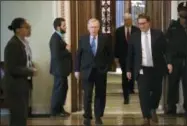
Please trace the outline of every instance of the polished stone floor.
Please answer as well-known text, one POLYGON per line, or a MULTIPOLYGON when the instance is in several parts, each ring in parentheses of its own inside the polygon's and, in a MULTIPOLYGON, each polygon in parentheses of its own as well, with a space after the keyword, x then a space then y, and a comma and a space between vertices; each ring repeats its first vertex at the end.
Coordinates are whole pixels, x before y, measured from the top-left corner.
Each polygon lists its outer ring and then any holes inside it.
MULTIPOLYGON (((142 119, 141 113, 139 105, 139 102, 137 94, 135 94, 131 96, 131 100, 129 105, 124 105, 123 103, 122 96, 118 94, 107 95, 107 104, 106 108, 105 115, 103 118, 103 125, 111 125, 115 126, 119 125, 120 126, 124 125, 136 126, 140 126, 143 120, 142 119)), ((82 115, 83 112, 81 110, 80 112, 72 113, 72 115, 70 117, 66 118, 46 118, 29 118, 28 121, 28 125, 31 126, 53 126, 72 125, 82 125, 83 118, 82 115)), ((159 116, 159 122, 158 126, 185 126, 185 121, 183 117, 176 117, 166 116, 161 113, 164 113, 160 110, 158 110, 159 116)), ((3 125, 6 126, 8 123, 8 117, 4 116, 6 117, 1 117, 1 126, 3 125)), ((94 120, 93 118, 92 124, 94 125, 94 120)))

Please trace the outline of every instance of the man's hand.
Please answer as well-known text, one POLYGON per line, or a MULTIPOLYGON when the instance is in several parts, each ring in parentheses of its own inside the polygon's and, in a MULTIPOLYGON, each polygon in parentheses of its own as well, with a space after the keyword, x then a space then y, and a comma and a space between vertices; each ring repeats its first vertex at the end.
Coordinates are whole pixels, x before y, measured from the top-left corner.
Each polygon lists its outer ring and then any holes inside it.
POLYGON ((133 79, 130 77, 132 77, 131 72, 127 72, 127 76, 128 80, 129 80, 133 79))
POLYGON ((66 48, 68 51, 71 51, 71 46, 72 45, 68 44, 67 43, 66 48))
POLYGON ((120 67, 119 60, 118 58, 115 58, 115 62, 117 67, 120 67))
POLYGON ((38 70, 36 68, 32 68, 34 74, 32 75, 36 76, 38 74, 38 70))
POLYGON ((74 74, 77 80, 79 80, 80 76, 80 72, 75 72, 74 74))
POLYGON ((37 69, 33 67, 30 67, 32 68, 28 68, 33 72, 33 76, 36 76, 37 74, 37 69))
POLYGON ((173 68, 172 64, 168 64, 167 67, 170 74, 172 73, 173 69, 173 68))

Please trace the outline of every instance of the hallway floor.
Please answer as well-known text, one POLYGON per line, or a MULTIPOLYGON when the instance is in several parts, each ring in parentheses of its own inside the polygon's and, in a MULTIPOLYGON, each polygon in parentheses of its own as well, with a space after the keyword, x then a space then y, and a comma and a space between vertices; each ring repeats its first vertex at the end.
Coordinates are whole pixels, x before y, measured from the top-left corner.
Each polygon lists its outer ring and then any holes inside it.
MULTIPOLYGON (((111 94, 107 96, 107 104, 106 108, 105 115, 103 118, 103 125, 126 125, 137 126, 142 124, 142 118, 139 105, 137 93, 131 96, 131 100, 129 105, 124 105, 123 103, 122 96, 121 96, 118 94, 111 94)), ((82 125, 83 120, 82 113, 84 112, 80 111, 82 112, 73 113, 70 117, 66 118, 30 118, 28 121, 29 126, 42 126, 40 125, 47 126, 52 126, 71 125, 82 125)), ((183 117, 171 117, 163 115, 162 114, 163 112, 158 110, 159 116, 159 126, 185 126, 185 121, 183 117)), ((1 121, 1 125, 6 126, 5 124, 8 124, 8 118, 4 117, 3 118, 1 121)), ((94 125, 94 120, 93 118, 92 124, 94 125)))

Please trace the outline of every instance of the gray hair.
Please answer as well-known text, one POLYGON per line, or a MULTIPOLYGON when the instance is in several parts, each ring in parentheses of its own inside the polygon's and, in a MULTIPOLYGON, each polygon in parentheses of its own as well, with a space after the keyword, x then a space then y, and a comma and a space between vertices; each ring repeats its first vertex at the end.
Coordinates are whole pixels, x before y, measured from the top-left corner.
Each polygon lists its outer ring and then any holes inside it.
POLYGON ((89 25, 90 23, 97 22, 100 26, 100 24, 99 20, 95 18, 91 18, 90 20, 89 18, 87 25, 89 25))

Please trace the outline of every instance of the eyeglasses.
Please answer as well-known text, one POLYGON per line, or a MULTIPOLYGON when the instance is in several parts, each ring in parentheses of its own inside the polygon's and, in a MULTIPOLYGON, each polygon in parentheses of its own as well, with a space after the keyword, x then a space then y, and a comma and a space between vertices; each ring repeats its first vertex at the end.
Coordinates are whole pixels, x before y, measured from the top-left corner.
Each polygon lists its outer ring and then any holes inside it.
POLYGON ((140 22, 142 23, 138 23, 138 25, 144 25, 148 22, 140 22))

